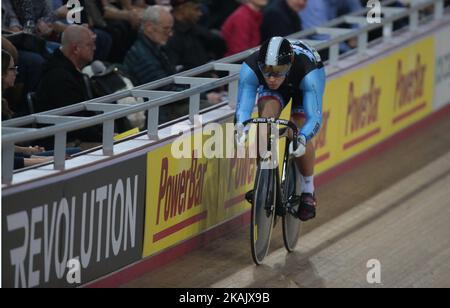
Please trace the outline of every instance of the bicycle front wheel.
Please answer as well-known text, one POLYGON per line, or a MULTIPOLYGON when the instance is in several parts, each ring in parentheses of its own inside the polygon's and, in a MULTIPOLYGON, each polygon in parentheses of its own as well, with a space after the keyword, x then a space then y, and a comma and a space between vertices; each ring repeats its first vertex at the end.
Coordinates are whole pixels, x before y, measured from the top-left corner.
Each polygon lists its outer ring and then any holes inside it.
POLYGON ((250 230, 251 238, 251 248, 253 260, 259 266, 268 253, 269 249, 275 215, 276 193, 276 170, 271 170, 258 168, 254 191, 252 207, 251 226, 250 230))
POLYGON ((294 159, 288 159, 285 168, 285 179, 282 185, 283 197, 283 204, 286 204, 286 212, 282 219, 283 229, 283 238, 285 246, 288 252, 293 252, 297 244, 300 233, 301 226, 300 221, 296 215, 299 207, 299 200, 295 200, 296 190, 296 181, 298 181, 296 174, 296 167, 294 159))

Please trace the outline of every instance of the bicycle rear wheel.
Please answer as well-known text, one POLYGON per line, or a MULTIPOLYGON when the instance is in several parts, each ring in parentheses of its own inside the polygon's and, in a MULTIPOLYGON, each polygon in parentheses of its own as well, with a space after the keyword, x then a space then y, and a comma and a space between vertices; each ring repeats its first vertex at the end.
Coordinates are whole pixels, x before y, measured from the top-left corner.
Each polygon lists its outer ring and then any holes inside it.
POLYGON ((297 244, 300 233, 301 227, 300 221, 296 215, 299 207, 299 201, 296 197, 296 184, 297 178, 295 160, 293 159, 287 159, 285 170, 285 177, 284 181, 282 185, 283 197, 283 202, 286 206, 285 214, 282 219, 283 231, 283 236, 284 244, 288 252, 293 252, 297 244))
POLYGON ((251 240, 251 249, 254 262, 258 265, 260 265, 267 254, 269 249, 275 215, 276 193, 276 170, 261 169, 259 166, 258 168, 253 198, 252 207, 251 226, 250 230, 251 240))

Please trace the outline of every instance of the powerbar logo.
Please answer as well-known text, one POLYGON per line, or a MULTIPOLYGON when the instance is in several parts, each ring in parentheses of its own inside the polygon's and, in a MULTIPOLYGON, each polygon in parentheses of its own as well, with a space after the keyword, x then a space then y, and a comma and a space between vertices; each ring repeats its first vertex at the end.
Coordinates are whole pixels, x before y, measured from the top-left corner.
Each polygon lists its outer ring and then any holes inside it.
MULTIPOLYGON (((161 165, 161 169, 159 193, 156 224, 159 225, 162 214, 164 222, 177 217, 194 208, 202 204, 203 200, 203 191, 208 164, 207 162, 203 164, 199 162, 197 158, 192 159, 190 168, 177 174, 170 174, 169 163, 169 158, 164 158, 161 165)), ((191 156, 195 157, 197 156, 194 152, 191 156)))
POLYGON ((381 88, 376 86, 376 82, 375 77, 372 76, 371 78, 369 91, 359 96, 355 95, 355 87, 354 82, 351 82, 349 88, 349 94, 346 127, 346 135, 348 135, 363 129, 373 123, 376 123, 378 120, 379 108, 381 92, 381 88))
POLYGON ((119 179, 114 183, 106 185, 78 195, 72 196, 33 208, 29 211, 23 211, 8 215, 6 219, 6 238, 14 238, 22 244, 12 248, 9 252, 10 264, 14 278, 14 287, 36 287, 52 281, 66 279, 69 284, 74 280, 70 278, 74 271, 82 271, 91 266, 95 266, 100 262, 114 257, 136 246, 136 235, 138 189, 139 175, 123 179, 119 179), (74 265, 70 260, 80 260, 81 269, 74 265))
POLYGON ((403 71, 403 61, 398 59, 397 66, 397 78, 395 100, 395 110, 401 109, 406 106, 410 105, 418 99, 424 97, 425 85, 425 77, 427 66, 421 63, 421 57, 419 53, 416 57, 416 61, 414 69, 405 73, 403 71))

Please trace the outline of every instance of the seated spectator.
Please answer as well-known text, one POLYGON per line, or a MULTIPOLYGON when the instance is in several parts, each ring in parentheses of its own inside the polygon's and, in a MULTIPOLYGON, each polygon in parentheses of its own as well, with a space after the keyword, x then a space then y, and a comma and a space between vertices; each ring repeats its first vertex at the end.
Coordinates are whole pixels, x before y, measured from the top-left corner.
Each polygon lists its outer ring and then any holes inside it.
POLYGON ((140 7, 132 4, 137 1, 125 0, 100 0, 105 14, 104 17, 107 19, 127 21, 135 30, 139 28, 142 18, 144 12, 147 7, 143 5, 140 7))
POLYGON ((321 26, 329 21, 334 19, 343 14, 348 14, 348 13, 362 9, 362 6, 360 0, 316 0, 314 1, 308 1, 304 10, 299 13, 300 17, 301 17, 303 29, 308 29, 321 26))
MULTIPOLYGON (((78 24, 87 26, 95 33, 97 38, 96 43, 96 51, 94 55, 94 60, 108 61, 112 43, 112 37, 105 29, 107 25, 101 14, 99 9, 96 4, 91 1, 79 0, 81 5, 84 9, 80 15, 80 20, 78 24)), ((52 6, 56 17, 60 23, 67 27, 68 23, 67 16, 69 12, 69 8, 67 6, 68 0, 52 0, 52 6)))
MULTIPOLYGON (((16 81, 16 86, 14 89, 15 98, 10 101, 11 106, 15 113, 15 116, 21 116, 29 114, 29 111, 26 107, 26 97, 27 93, 35 91, 40 77, 42 64, 44 63, 44 59, 42 55, 34 51, 26 50, 21 46, 16 46, 7 39, 6 37, 2 36, 2 48, 7 50, 14 58, 19 67, 18 75, 16 81)), ((15 35, 23 31, 23 27, 14 10, 12 5, 11 0, 5 0, 1 2, 2 10, 2 31, 12 33, 15 35)))
MULTIPOLYGON (((342 15, 347 14, 362 9, 362 6, 360 0, 316 0, 308 2, 305 9, 299 13, 302 21, 302 26, 304 30, 320 26, 342 15)), ((347 43, 340 43, 340 50, 342 53, 348 51, 356 46, 356 40, 351 40, 347 43)), ((315 35, 311 37, 311 39, 320 40, 328 40, 330 35, 321 35, 315 35)))
MULTIPOLYGON (((220 35, 198 24, 198 22, 203 13, 202 13, 200 4, 191 0, 172 0, 173 12, 173 16, 175 20, 174 29, 174 33, 167 43, 166 49, 171 60, 177 67, 177 71, 189 70, 207 63, 211 61, 222 57, 226 46, 225 42, 220 35)), ((215 89, 215 90, 201 96, 201 100, 210 105, 220 103, 226 94, 224 89, 215 89)), ((218 78, 217 74, 205 73, 199 77, 218 78)))
POLYGON ((263 13, 264 13, 263 21, 261 29, 262 41, 267 40, 275 36, 286 36, 298 32, 302 30, 301 21, 298 13, 305 8, 307 0, 274 0, 271 4, 267 6, 263 13))
POLYGON ((173 63, 178 66, 181 66, 181 70, 188 70, 203 65, 212 60, 223 57, 224 52, 226 45, 221 36, 198 24, 199 19, 203 15, 199 4, 190 0, 172 0, 173 12, 172 12, 175 22, 173 35, 168 41, 166 50, 173 63))
POLYGON ((258 46, 261 44, 261 37, 260 30, 263 19, 262 9, 267 5, 268 0, 248 0, 237 9, 225 22, 222 28, 222 35, 226 42, 228 48, 225 56, 229 56, 258 46))
MULTIPOLYGON (((14 169, 18 169, 50 161, 52 159, 48 157, 33 157, 32 155, 40 153, 46 149, 37 146, 35 147, 25 147, 15 146, 14 169)), ((14 84, 17 73, 17 67, 12 56, 6 51, 2 50, 2 93, 9 88, 11 88, 14 84)), ((10 109, 7 100, 2 97, 2 121, 7 120, 13 116, 13 113, 10 109)))
POLYGON ((122 4, 123 0, 119 2, 111 0, 91 0, 86 3, 86 8, 90 7, 90 17, 97 21, 97 24, 102 24, 101 29, 109 33, 112 38, 112 42, 111 51, 108 58, 109 62, 116 63, 122 63, 127 52, 133 44, 136 39, 138 30, 142 20, 143 10, 127 10, 122 4), (91 13, 95 11, 95 15, 91 13))
POLYGON ((124 63, 124 67, 134 80, 134 85, 140 85, 173 75, 176 71, 174 65, 170 60, 164 48, 172 34, 174 21, 172 16, 167 7, 156 5, 150 7, 145 11, 140 32, 136 41, 125 57, 124 63))
POLYGON ((11 109, 7 100, 3 96, 6 90, 13 87, 14 85, 17 74, 17 67, 15 66, 15 62, 13 58, 10 53, 5 50, 2 50, 2 121, 11 119, 15 113, 11 109))
POLYGON ((14 33, 22 31, 23 29, 22 25, 17 16, 12 5, 11 0, 5 0, 1 2, 2 14, 2 31, 4 30, 14 32, 14 33))
POLYGON ((36 94, 37 111, 45 111, 70 105, 91 99, 92 97, 89 93, 89 89, 86 85, 86 76, 81 73, 81 70, 87 65, 92 62, 95 50, 95 36, 88 28, 77 25, 73 25, 66 28, 62 38, 62 45, 61 49, 56 50, 49 61, 44 64, 42 78, 36 94))
POLYGON ((208 19, 209 29, 215 29, 220 31, 225 21, 240 5, 240 0, 212 0, 207 2, 208 11, 209 13, 208 19))
MULTIPOLYGON (((41 82, 36 93, 35 104, 35 109, 39 112, 46 111, 71 105, 92 99, 93 96, 89 78, 80 71, 93 60, 95 49, 95 42, 96 38, 94 33, 86 27, 77 25, 70 25, 64 32, 62 38, 62 45, 60 49, 56 50, 50 59, 44 64, 41 82)), ((68 134, 68 142, 97 142, 101 141, 102 135, 101 125, 74 132, 68 134)), ((84 111, 74 114, 74 116, 87 117, 98 114, 93 112, 84 111)), ((46 139, 38 142, 48 148, 52 148, 53 140, 46 139)))
POLYGON ((13 0, 12 2, 14 10, 25 32, 34 34, 46 40, 47 40, 47 50, 50 54, 59 47, 59 44, 53 41, 59 41, 59 35, 63 32, 64 28, 60 23, 56 23, 55 17, 51 9, 46 0, 13 0))
MULTIPOLYGON (((170 8, 166 6, 155 5, 147 8, 143 16, 141 30, 135 43, 126 55, 124 63, 124 69, 134 80, 134 85, 140 85, 161 79, 172 75, 176 72, 174 64, 170 60, 165 48, 165 46, 172 34, 174 21, 173 17, 170 12, 170 8)), ((163 123, 187 114, 189 109, 188 103, 184 100, 179 102, 161 107, 159 121, 163 123)), ((185 86, 171 84, 160 89, 164 91, 180 91, 185 89, 185 86)))

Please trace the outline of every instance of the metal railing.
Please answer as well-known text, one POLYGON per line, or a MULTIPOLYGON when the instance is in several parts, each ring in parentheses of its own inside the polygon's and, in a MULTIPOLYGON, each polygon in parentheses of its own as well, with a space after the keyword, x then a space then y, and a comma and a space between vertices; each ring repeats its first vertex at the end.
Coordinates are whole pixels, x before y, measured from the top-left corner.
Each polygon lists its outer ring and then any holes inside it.
MULTIPOLYGON (((137 112, 148 111, 147 123, 148 127, 147 133, 149 140, 158 140, 159 107, 189 98, 189 119, 193 125, 195 116, 200 112, 200 94, 222 86, 228 86, 229 95, 229 105, 234 108, 237 98, 240 65, 235 63, 241 62, 253 52, 255 48, 230 57, 206 64, 200 67, 184 72, 122 92, 61 108, 6 121, 2 123, 2 184, 7 185, 11 183, 13 178, 14 154, 14 144, 54 136, 54 170, 65 170, 65 158, 67 133, 78 130, 98 125, 103 125, 103 152, 105 156, 114 156, 114 121, 137 112), (143 98, 144 102, 133 106, 116 104, 110 104, 127 97, 143 98), (190 85, 189 89, 178 92, 157 91, 157 89, 173 84, 180 85, 190 85), (209 71, 223 71, 228 72, 228 76, 221 78, 203 78, 198 76, 209 71), (92 111, 103 113, 89 118, 68 116, 81 111, 92 111), (24 126, 35 126, 40 124, 51 125, 43 128, 24 128, 24 126)), ((370 24, 366 21, 369 8, 338 18, 318 28, 311 29, 294 34, 287 37, 294 39, 303 39, 319 51, 329 49, 329 56, 328 65, 332 66, 338 63, 342 56, 339 52, 339 44, 353 38, 357 38, 358 45, 354 52, 361 53, 367 50, 369 42, 368 37, 370 31, 382 28, 384 40, 392 37, 394 22, 409 17, 409 30, 416 31, 419 25, 419 12, 433 5, 432 20, 438 20, 444 16, 444 0, 412 0, 413 5, 408 8, 398 8, 390 7, 396 0, 388 0, 381 3, 384 16, 380 24, 370 24), (330 39, 325 41, 312 40, 308 38, 316 34, 324 34, 329 35, 330 39), (339 28, 342 23, 357 24, 358 28, 351 29, 339 28)))

